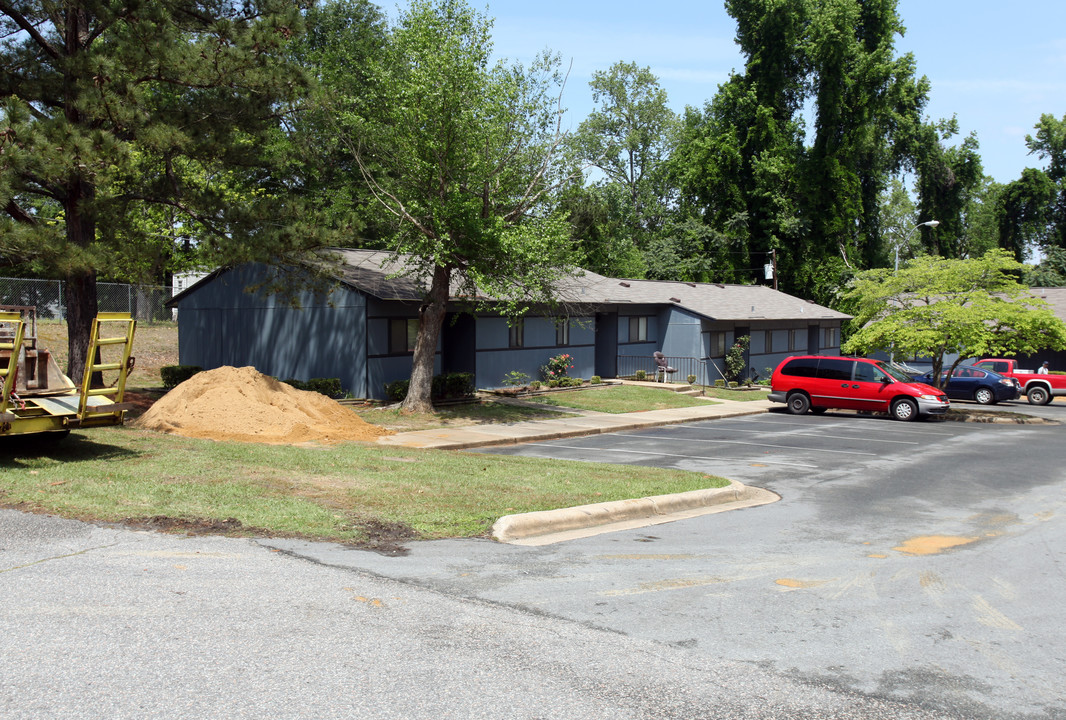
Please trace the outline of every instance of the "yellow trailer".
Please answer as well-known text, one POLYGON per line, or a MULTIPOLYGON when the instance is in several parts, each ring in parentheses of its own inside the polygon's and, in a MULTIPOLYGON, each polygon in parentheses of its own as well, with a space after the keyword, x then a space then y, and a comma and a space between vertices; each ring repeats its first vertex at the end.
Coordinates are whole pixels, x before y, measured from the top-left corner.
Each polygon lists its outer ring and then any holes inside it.
POLYGON ((128 313, 100 313, 93 321, 85 371, 80 387, 75 386, 58 368, 47 352, 36 347, 35 321, 24 309, 0 312, 0 437, 51 433, 65 435, 73 428, 122 425, 126 411, 134 406, 123 402, 126 380, 133 363, 131 353, 136 323, 128 313), (98 373, 117 378, 107 387, 91 387, 93 376, 98 373), (31 325, 31 335, 27 336, 27 325, 31 325))

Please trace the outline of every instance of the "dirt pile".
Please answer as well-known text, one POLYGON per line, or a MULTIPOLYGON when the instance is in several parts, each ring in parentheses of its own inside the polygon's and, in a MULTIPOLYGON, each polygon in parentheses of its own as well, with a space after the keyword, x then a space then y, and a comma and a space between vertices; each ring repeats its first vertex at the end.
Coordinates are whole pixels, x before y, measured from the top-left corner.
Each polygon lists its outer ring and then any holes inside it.
POLYGON ((218 440, 267 443, 271 444, 332 443, 351 441, 372 442, 391 431, 366 423, 349 409, 318 393, 299 390, 260 373, 252 367, 222 367, 217 369, 198 373, 169 392, 133 423, 138 427, 190 437, 218 440))

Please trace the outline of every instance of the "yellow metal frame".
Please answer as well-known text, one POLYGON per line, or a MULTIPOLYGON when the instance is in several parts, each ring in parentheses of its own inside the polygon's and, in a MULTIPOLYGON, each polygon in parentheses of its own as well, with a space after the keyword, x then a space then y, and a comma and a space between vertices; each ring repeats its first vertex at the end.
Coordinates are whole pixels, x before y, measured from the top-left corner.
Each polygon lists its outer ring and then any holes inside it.
POLYGON ((11 347, 12 353, 5 370, 0 366, 3 394, 0 400, 0 436, 68 431, 76 427, 96 427, 122 424, 125 412, 131 406, 121 403, 124 396, 136 323, 128 313, 101 313, 93 321, 84 374, 79 392, 43 397, 26 397, 16 408, 11 406, 10 398, 13 391, 19 352, 23 340, 24 324, 19 313, 0 313, 0 323, 16 323, 16 335, 14 343, 0 343, 0 351, 11 347), (119 376, 114 386, 107 388, 91 388, 92 373, 117 369, 119 376), (121 361, 108 363, 96 362, 99 347, 122 344, 121 361), (119 325, 120 335, 104 336, 104 330, 119 325))
MULTIPOLYGON (((112 396, 112 403, 121 403, 123 398, 136 323, 129 314, 119 313, 100 313, 93 321, 89 346, 81 388, 78 416, 83 424, 89 416, 111 414, 107 411, 97 413, 88 403, 89 397, 102 396, 112 396), (91 388, 92 373, 117 369, 119 373, 118 381, 113 387, 101 388, 91 388), (97 354, 100 346, 123 345, 122 358, 119 362, 103 363, 96 363, 97 354), (103 337, 105 325, 125 325, 121 336, 103 337)), ((116 411, 120 420, 120 411, 116 411)))
POLYGON ((11 352, 6 367, 0 368, 0 416, 5 414, 10 403, 10 398, 14 390, 19 358, 24 336, 25 324, 19 312, 0 312, 0 324, 14 324, 15 328, 14 337, 11 342, 0 342, 0 352, 7 350, 11 352))

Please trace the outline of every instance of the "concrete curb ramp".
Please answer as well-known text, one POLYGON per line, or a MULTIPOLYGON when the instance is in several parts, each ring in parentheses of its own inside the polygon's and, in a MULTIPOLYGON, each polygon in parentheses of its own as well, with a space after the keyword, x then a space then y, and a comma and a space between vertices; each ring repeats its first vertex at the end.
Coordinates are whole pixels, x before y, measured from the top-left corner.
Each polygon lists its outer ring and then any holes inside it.
POLYGON ((674 494, 592 504, 567 508, 503 516, 492 527, 492 537, 498 541, 523 545, 542 545, 619 530, 643 527, 716 512, 766 504, 781 499, 776 494, 759 488, 751 488, 735 481, 724 488, 698 490, 674 494))

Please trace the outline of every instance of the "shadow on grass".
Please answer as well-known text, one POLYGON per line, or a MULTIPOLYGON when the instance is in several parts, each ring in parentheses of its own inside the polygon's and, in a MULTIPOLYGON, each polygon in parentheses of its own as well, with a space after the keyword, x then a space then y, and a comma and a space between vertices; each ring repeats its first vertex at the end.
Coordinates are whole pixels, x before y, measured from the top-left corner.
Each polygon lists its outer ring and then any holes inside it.
POLYGON ((103 442, 78 434, 68 434, 64 432, 56 432, 30 435, 0 436, 0 469, 21 467, 24 461, 44 458, 60 462, 82 462, 86 461, 124 459, 135 457, 139 454, 129 449, 103 442))

